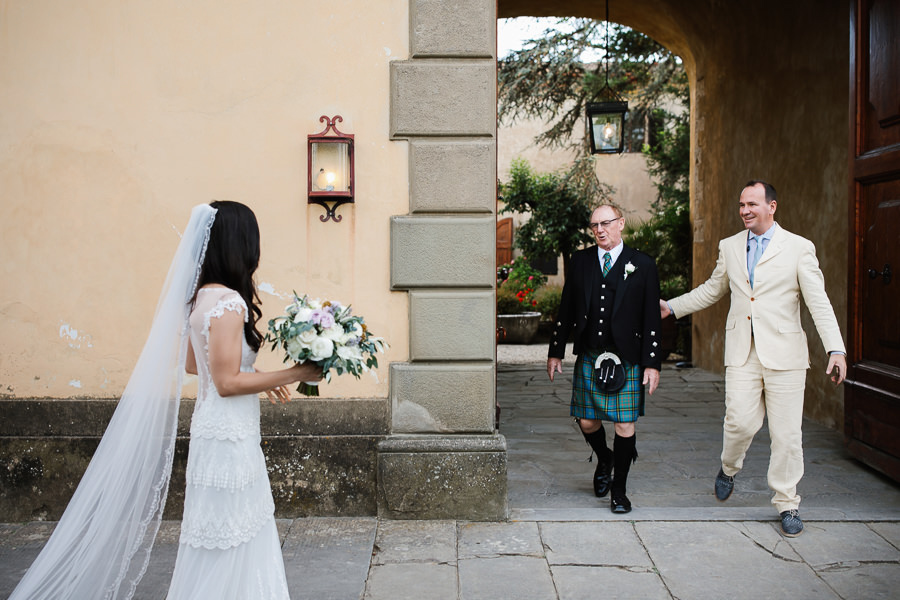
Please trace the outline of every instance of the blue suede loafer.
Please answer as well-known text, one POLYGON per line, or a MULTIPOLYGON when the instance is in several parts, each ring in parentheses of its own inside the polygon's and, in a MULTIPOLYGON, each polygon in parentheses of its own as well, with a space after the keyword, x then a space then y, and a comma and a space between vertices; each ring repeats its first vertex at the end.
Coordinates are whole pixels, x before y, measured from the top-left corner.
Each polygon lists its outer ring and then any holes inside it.
POLYGON ((734 487, 734 476, 727 476, 721 468, 715 480, 715 492, 716 498, 720 501, 726 501, 730 496, 734 487))
POLYGON ((782 534, 788 537, 797 537, 803 532, 803 524, 797 509, 791 509, 780 513, 782 534))

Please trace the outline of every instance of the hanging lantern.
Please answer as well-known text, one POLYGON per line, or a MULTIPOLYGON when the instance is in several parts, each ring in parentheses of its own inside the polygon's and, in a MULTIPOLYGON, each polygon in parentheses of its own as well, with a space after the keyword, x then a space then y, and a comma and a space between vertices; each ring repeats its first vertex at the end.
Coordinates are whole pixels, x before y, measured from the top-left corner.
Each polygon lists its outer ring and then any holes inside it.
POLYGON ((605 68, 606 76, 605 85, 597 95, 605 101, 597 102, 589 102, 587 106, 586 117, 589 133, 591 154, 616 153, 624 152, 625 130, 625 114, 628 110, 628 102, 619 97, 609 85, 609 8, 607 0, 606 5, 606 21, 605 68))
POLYGON ((628 103, 624 101, 606 101, 608 102, 588 103, 587 108, 587 116, 590 139, 591 154, 606 153, 622 153, 624 149, 625 131, 625 114, 628 109, 628 103))

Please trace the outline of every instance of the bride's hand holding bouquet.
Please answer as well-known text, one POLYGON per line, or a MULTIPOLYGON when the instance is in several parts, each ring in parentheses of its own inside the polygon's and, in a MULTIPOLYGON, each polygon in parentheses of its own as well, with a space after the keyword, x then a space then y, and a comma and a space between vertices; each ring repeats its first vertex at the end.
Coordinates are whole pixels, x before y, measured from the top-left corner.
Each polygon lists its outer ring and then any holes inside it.
MULTIPOLYGON (((270 320, 264 341, 272 343, 272 349, 282 348, 285 352, 284 362, 293 361, 306 368, 313 364, 321 369, 322 377, 327 381, 331 380, 332 371, 340 375, 348 372, 358 378, 365 372, 377 367, 376 353, 383 352, 389 346, 382 338, 372 335, 361 316, 353 315, 350 306, 343 306, 339 302, 312 300, 306 295, 301 297, 294 293, 293 300, 285 309, 286 314, 270 320)), ((318 382, 307 380, 299 384, 297 391, 308 396, 319 396, 318 382)))

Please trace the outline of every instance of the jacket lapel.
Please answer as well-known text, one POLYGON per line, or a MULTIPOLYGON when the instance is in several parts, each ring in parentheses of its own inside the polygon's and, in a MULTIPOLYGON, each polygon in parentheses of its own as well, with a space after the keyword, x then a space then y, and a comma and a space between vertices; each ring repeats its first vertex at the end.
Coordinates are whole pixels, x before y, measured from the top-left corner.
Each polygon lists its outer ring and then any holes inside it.
POLYGON ((730 244, 731 260, 740 266, 740 270, 742 274, 740 281, 744 282, 741 285, 745 286, 748 290, 750 289, 749 280, 749 271, 747 261, 747 247, 749 243, 749 232, 746 230, 734 236, 734 243, 730 244))
POLYGON ((583 261, 580 275, 584 284, 584 295, 583 302, 586 309, 590 306, 593 279, 592 272, 594 261, 599 261, 598 246, 594 245, 591 248, 588 254, 588 260, 583 261))
POLYGON ((624 295, 625 288, 629 283, 629 278, 624 276, 624 266, 628 264, 633 256, 635 255, 635 251, 627 246, 623 246, 623 250, 615 264, 616 272, 622 274, 622 279, 618 282, 615 296, 613 309, 612 313, 614 318, 617 313, 622 302, 624 295))
POLYGON ((775 228, 775 230, 767 246, 757 265, 761 264, 776 256, 782 249, 782 244, 784 237, 780 226, 775 228))

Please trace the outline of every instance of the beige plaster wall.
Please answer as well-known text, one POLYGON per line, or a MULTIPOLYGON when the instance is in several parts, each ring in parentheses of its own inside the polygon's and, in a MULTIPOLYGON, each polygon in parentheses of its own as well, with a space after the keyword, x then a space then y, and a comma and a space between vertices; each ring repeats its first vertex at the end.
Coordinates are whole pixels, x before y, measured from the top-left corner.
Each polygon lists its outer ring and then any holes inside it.
MULTIPOLYGON (((13 397, 114 397, 123 389, 146 335, 168 265, 193 205, 217 199, 241 200, 256 210, 262 234, 262 261, 257 276, 265 320, 281 312, 291 290, 350 303, 392 346, 374 380, 345 378, 323 389, 323 396, 388 396, 388 363, 408 358, 407 292, 390 292, 390 215, 408 213, 408 142, 389 140, 389 63, 408 58, 409 17, 406 0, 314 3, 277 0, 255 3, 233 1, 153 2, 87 0, 77 3, 0 1, 0 7, 0 263, 3 284, 0 288, 0 393, 13 397), (356 135, 356 204, 340 207, 341 224, 319 222, 323 209, 306 203, 306 136, 324 129, 319 116, 343 115, 339 129, 356 135)), ((259 361, 263 368, 278 368, 281 358, 265 349, 259 361)))

